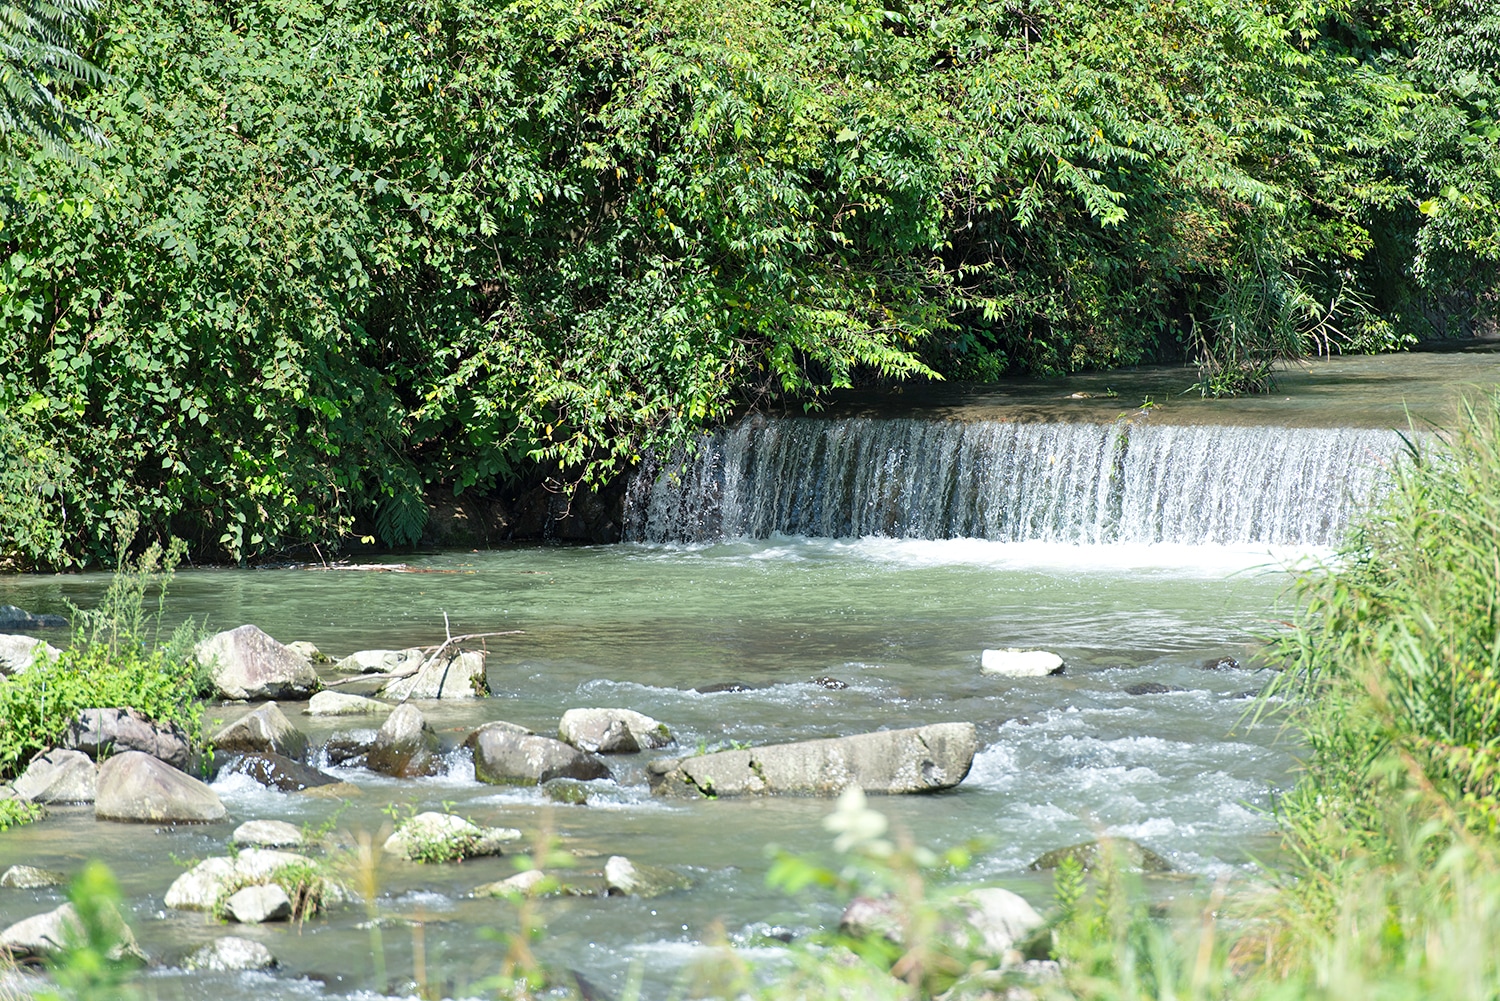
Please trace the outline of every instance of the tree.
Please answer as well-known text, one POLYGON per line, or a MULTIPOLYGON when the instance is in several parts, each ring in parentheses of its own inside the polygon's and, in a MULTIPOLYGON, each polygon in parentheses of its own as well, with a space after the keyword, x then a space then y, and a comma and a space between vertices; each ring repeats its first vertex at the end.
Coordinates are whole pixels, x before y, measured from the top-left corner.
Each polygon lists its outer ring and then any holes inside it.
POLYGON ((68 109, 58 92, 86 83, 103 84, 107 78, 103 72, 71 48, 68 37, 69 23, 98 8, 98 0, 0 0, 0 133, 7 138, 14 134, 26 136, 55 152, 70 156, 68 137, 77 134, 98 145, 104 145, 104 134, 98 127, 68 109))

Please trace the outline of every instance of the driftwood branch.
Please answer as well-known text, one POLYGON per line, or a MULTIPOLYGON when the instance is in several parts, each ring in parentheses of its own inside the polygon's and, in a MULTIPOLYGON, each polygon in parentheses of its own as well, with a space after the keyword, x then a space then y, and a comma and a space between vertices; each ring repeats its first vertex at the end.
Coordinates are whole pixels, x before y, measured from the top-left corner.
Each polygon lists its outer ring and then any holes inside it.
POLYGON ((487 632, 451 636, 442 643, 432 646, 415 648, 427 652, 427 656, 412 666, 403 668, 394 672, 353 675, 349 677, 325 683, 325 688, 331 688, 356 682, 399 680, 414 675, 426 664, 436 659, 449 647, 462 641, 523 634, 523 630, 507 630, 509 631, 487 632))

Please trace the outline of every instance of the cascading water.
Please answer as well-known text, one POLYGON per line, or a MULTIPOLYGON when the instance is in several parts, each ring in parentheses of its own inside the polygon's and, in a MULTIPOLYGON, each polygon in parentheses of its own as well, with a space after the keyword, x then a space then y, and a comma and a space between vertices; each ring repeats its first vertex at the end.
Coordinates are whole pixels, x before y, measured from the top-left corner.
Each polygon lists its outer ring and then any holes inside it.
POLYGON ((645 465, 635 476, 627 492, 625 534, 632 541, 699 541, 729 537, 765 537, 777 533, 829 537, 980 538, 1009 541, 1328 545, 1337 541, 1354 501, 1369 494, 1377 469, 1396 453, 1401 440, 1394 432, 1368 429, 1206 425, 1164 426, 1122 420, 1113 424, 970 422, 899 419, 752 418, 731 429, 701 438, 696 449, 645 465))

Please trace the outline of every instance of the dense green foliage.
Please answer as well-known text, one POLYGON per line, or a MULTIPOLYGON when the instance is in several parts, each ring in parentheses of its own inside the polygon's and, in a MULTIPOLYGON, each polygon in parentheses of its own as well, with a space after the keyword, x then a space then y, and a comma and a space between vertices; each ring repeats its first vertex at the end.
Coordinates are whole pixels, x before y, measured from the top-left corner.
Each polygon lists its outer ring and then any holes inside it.
POLYGON ((805 399, 860 379, 939 375, 969 379, 1192 356, 1210 394, 1266 385, 1273 359, 1312 350, 1389 348, 1429 334, 1464 335, 1493 316, 1500 245, 1495 14, 1483 0, 1440 0, 1422 9, 1353 0, 1048 0, 647 2, 262 0, 229 8, 196 0, 111 0, 77 48, 112 77, 110 86, 59 90, 112 144, 73 164, 37 148, 6 165, 0 183, 12 204, 0 233, 0 557, 16 565, 65 565, 108 557, 114 517, 138 511, 149 533, 190 538, 201 555, 238 558, 363 531, 400 545, 421 533, 428 487, 487 491, 521 479, 600 483, 652 448, 769 398, 805 399))
POLYGON ((68 36, 69 22, 98 8, 98 0, 8 0, 0 6, 0 143, 11 133, 23 135, 52 151, 68 156, 67 143, 72 133, 94 142, 102 142, 103 135, 94 124, 72 113, 58 96, 61 88, 87 83, 101 84, 107 81, 98 69, 71 49, 68 36))

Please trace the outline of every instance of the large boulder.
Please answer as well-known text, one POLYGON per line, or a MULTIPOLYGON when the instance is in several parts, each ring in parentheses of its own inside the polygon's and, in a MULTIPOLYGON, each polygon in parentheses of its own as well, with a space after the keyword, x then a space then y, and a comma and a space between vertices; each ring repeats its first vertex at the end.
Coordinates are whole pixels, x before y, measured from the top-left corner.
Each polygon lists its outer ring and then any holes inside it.
POLYGON ((584 780, 611 778, 610 770, 598 759, 556 739, 522 732, 511 724, 490 724, 481 727, 469 735, 464 744, 473 750, 476 778, 485 783, 505 785, 538 785, 560 777, 584 780))
POLYGON ((19 889, 37 889, 65 885, 68 879, 64 873, 23 865, 13 865, 0 875, 0 887, 19 889))
POLYGON ((427 659, 425 651, 419 648, 410 648, 401 650, 370 650, 358 651, 336 662, 333 666, 333 670, 347 674, 387 674, 418 666, 427 659))
POLYGON ((99 770, 95 815, 97 819, 126 822, 179 823, 217 822, 225 819, 228 813, 219 798, 208 786, 150 755, 137 751, 128 751, 104 761, 99 770))
POLYGON ((30 668, 39 655, 54 661, 61 655, 59 650, 42 640, 24 635, 0 634, 0 677, 21 673, 30 668))
MULTIPOLYGON (((12 959, 45 958, 61 952, 85 933, 73 905, 69 903, 48 912, 25 919, 0 931, 0 954, 8 954, 12 959)), ((112 905, 102 911, 102 919, 108 923, 117 943, 109 952, 110 959, 120 960, 127 958, 142 962, 146 959, 131 930, 119 913, 112 905)))
POLYGON ((304 714, 318 716, 373 715, 389 714, 395 708, 391 704, 362 696, 332 691, 320 691, 312 697, 304 714))
POLYGON ((409 818, 399 825, 383 846, 385 851, 411 861, 432 863, 459 861, 463 859, 501 854, 505 845, 521 840, 522 832, 509 828, 482 828, 459 816, 434 812, 425 812, 409 818))
POLYGON ((388 682, 377 694, 383 697, 396 700, 419 699, 461 699, 489 696, 489 689, 484 667, 484 653, 480 651, 465 651, 431 659, 423 663, 414 675, 388 682))
POLYGON ((263 705, 236 721, 225 726, 213 736, 212 742, 216 750, 231 753, 271 753, 298 760, 305 759, 308 749, 308 739, 284 714, 274 701, 263 705))
POLYGON ((31 801, 47 804, 88 803, 96 800, 99 768, 88 755, 74 750, 52 749, 34 757, 23 774, 14 781, 13 787, 20 796, 31 801))
POLYGON ((1065 860, 1074 860, 1087 872, 1102 866, 1112 866, 1116 869, 1149 873, 1164 873, 1173 871, 1171 863, 1159 854, 1132 840, 1123 838, 1104 838, 1051 850, 1032 862, 1029 868, 1033 870, 1057 869, 1065 860))
POLYGON ((62 740, 63 747, 80 751, 96 759, 127 750, 141 751, 180 769, 187 769, 191 755, 191 749, 186 733, 174 723, 158 724, 133 708, 92 708, 82 710, 70 724, 62 740))
POLYGON ((63 616, 52 614, 36 614, 12 605, 0 605, 0 630, 21 629, 68 628, 68 620, 63 616))
POLYGON ((441 760, 436 752, 438 744, 436 736, 427 725, 422 713, 413 705, 400 705, 392 712, 377 733, 374 744, 366 754, 366 767, 374 771, 400 778, 435 774, 441 770, 441 760))
POLYGON ((353 767, 365 765, 368 751, 373 747, 378 735, 378 730, 363 728, 359 729, 338 731, 330 735, 323 749, 323 755, 328 766, 344 766, 353 767))
POLYGON ((165 906, 172 909, 206 911, 212 911, 226 895, 244 886, 268 883, 283 869, 295 866, 313 866, 312 860, 305 855, 272 850, 249 848, 232 857, 211 857, 200 862, 173 882, 167 891, 164 900, 165 906))
POLYGON ((195 647, 195 657, 209 669, 220 698, 230 700, 258 700, 284 698, 306 698, 320 687, 319 679, 311 664, 255 626, 249 624, 208 637, 195 647))
POLYGON ((956 786, 968 774, 977 746, 977 734, 972 723, 944 723, 909 729, 887 731, 655 761, 647 769, 653 793, 663 796, 688 798, 780 794, 834 796, 856 785, 868 793, 887 794, 931 792, 956 786))
POLYGON ((265 753, 234 755, 222 764, 217 775, 222 776, 235 774, 246 775, 262 785, 284 792, 299 792, 313 788, 338 784, 340 780, 317 769, 281 755, 265 753))
POLYGON ((654 749, 667 746, 674 740, 666 725, 644 714, 627 709, 605 708, 580 708, 565 711, 559 726, 559 736, 561 740, 581 750, 593 753, 634 753, 644 749, 654 749))
POLYGON ((1040 677, 1061 673, 1065 667, 1061 656, 1048 651, 1007 648, 983 650, 981 658, 981 670, 984 674, 1018 678, 1040 677))
POLYGON ((277 961, 267 947, 259 942, 235 936, 225 936, 205 945, 184 960, 183 967, 189 970, 205 970, 215 972, 237 972, 267 969, 275 966, 277 961))

